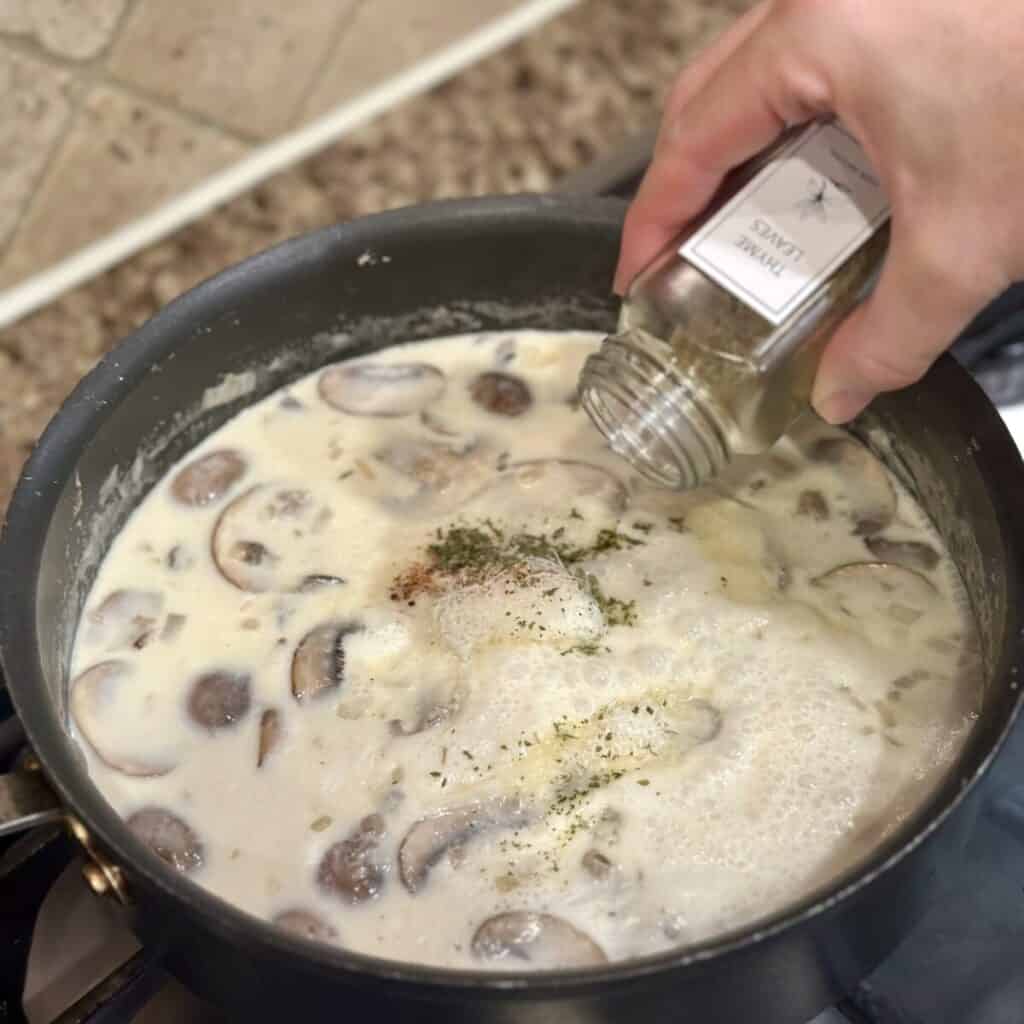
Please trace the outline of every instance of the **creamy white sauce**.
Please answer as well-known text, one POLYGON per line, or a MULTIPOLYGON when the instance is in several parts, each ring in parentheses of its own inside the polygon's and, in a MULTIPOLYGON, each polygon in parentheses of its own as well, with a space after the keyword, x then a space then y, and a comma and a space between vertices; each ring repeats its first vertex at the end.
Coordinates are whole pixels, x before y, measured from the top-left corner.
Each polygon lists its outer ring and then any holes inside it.
MULTIPOLYGON (((202 848, 178 850, 193 880, 256 915, 297 925, 350 948, 398 960, 455 966, 546 966, 630 957, 703 940, 776 912, 852 866, 914 811, 947 771, 970 728, 980 691, 968 617, 956 573, 922 512, 868 454, 835 430, 809 425, 764 461, 738 467, 717 487, 685 496, 656 491, 612 454, 572 400, 579 369, 597 336, 522 332, 440 340, 392 349, 364 361, 375 367, 424 362, 435 368, 379 389, 335 371, 312 375, 245 411, 204 442, 150 494, 112 545, 87 604, 73 656, 72 712, 94 779, 119 813, 164 826, 154 807, 185 823, 202 848), (432 574, 429 547, 455 527, 502 536, 544 535, 548 547, 495 573, 432 574), (471 398, 479 374, 499 370, 525 383, 533 402, 517 416, 487 411, 471 398), (236 478, 225 491, 182 491, 181 468, 226 450, 236 478), (202 700, 195 682, 212 672, 228 704, 202 700), (324 858, 345 873, 346 887, 324 885, 324 858), (476 935, 483 921, 513 914, 476 935)), ((157 838, 165 851, 182 837, 172 827, 157 838)))

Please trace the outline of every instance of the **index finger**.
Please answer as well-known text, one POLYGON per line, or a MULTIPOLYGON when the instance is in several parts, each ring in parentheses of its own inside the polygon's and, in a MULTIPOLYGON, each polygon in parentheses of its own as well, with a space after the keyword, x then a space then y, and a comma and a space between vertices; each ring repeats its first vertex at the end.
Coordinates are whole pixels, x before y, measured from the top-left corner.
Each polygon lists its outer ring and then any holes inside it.
POLYGON ((767 20, 737 47, 663 128, 655 155, 626 219, 614 289, 622 295, 638 272, 658 254, 686 224, 707 206, 727 173, 771 144, 790 126, 830 110, 827 90, 813 72, 799 73, 798 56, 779 47, 775 40, 784 35, 766 32, 767 20))

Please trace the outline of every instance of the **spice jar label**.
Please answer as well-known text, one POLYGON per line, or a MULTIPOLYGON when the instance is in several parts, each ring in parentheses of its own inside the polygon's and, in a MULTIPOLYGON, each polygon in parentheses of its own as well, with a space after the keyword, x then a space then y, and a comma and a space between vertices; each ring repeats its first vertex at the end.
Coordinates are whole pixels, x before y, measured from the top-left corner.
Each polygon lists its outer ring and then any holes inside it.
POLYGON ((858 142, 836 122, 814 124, 787 147, 685 242, 679 254, 774 325, 782 323, 887 220, 889 212, 887 199, 858 142))

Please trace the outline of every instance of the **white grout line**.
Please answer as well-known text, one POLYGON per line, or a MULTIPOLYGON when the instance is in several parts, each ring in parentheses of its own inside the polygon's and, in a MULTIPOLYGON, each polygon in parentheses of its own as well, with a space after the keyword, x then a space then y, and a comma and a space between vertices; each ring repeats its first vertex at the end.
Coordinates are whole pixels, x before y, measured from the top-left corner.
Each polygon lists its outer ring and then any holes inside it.
POLYGON ((355 99, 258 149, 244 159, 106 237, 88 245, 44 271, 0 295, 0 328, 8 325, 143 248, 150 245, 285 168, 294 165, 385 110, 453 76, 456 72, 519 38, 544 21, 576 4, 580 0, 525 0, 520 7, 355 99))

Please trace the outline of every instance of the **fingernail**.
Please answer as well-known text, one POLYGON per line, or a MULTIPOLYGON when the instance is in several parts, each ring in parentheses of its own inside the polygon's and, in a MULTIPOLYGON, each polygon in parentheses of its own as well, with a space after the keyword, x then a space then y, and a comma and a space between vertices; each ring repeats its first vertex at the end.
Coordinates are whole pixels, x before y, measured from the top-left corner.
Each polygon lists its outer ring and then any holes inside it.
POLYGON ((873 396, 867 393, 849 390, 841 390, 830 394, 821 399, 814 402, 814 406, 820 417, 830 424, 837 425, 843 424, 851 420, 863 410, 870 402, 873 396))

